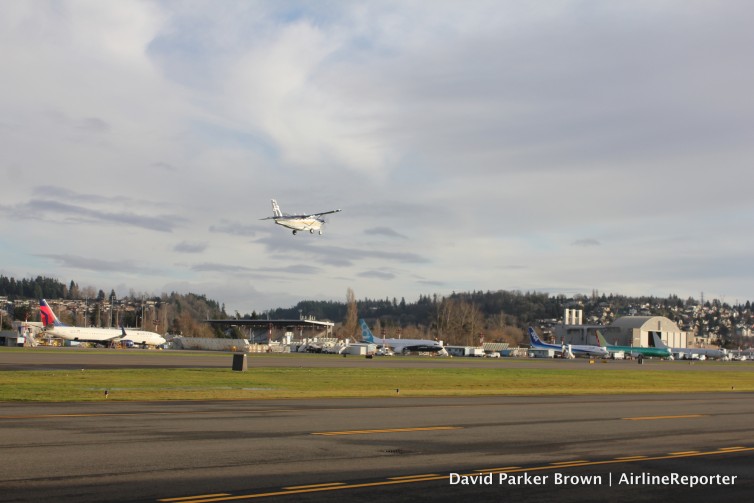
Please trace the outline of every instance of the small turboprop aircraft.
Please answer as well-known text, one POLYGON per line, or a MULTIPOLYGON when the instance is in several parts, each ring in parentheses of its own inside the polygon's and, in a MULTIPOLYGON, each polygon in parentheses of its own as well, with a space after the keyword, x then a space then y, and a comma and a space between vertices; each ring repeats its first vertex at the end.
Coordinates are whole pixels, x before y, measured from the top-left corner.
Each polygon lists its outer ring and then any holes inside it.
POLYGON ((272 219, 277 224, 292 230, 293 235, 296 235, 298 231, 308 231, 313 234, 316 229, 321 236, 322 232, 322 227, 325 223, 325 219, 321 218, 324 215, 340 212, 341 209, 332 210, 318 213, 293 215, 282 213, 276 200, 272 199, 273 216, 260 219, 267 220, 272 219))

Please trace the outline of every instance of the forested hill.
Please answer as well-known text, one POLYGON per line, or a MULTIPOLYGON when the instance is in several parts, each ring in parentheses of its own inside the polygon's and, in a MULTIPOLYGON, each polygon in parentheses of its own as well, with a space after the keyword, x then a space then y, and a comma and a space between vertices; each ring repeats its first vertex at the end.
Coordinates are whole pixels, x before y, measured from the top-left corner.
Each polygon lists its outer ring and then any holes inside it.
MULTIPOLYGON (((454 293, 447 296, 420 296, 416 302, 408 302, 403 298, 353 300, 352 312, 388 333, 402 332, 402 336, 437 337, 447 342, 472 343, 483 333, 487 341, 506 340, 516 343, 523 339, 523 329, 529 325, 545 326, 561 321, 565 308, 583 310, 583 322, 589 324, 610 324, 616 317, 630 315, 664 316, 676 322, 682 330, 710 335, 730 344, 737 335, 747 335, 754 328, 751 301, 730 305, 717 299, 709 299, 703 302, 692 298, 682 299, 675 295, 664 297, 634 297, 615 294, 604 294, 594 291, 589 295, 565 296, 545 293, 498 290, 454 293)), ((120 306, 133 306, 122 310, 127 322, 136 322, 139 314, 135 306, 148 302, 151 310, 149 314, 164 330, 189 335, 222 335, 211 331, 202 321, 208 318, 250 318, 297 319, 302 316, 342 323, 348 319, 349 302, 304 300, 292 307, 272 309, 263 313, 254 311, 250 314, 233 313, 230 317, 225 311, 225 306, 200 294, 163 294, 158 297, 132 292, 115 302, 120 306)), ((41 277, 18 280, 0 275, 0 296, 10 301, 21 299, 35 300, 41 298, 86 301, 91 305, 107 305, 116 294, 91 287, 80 288, 73 280, 67 285, 51 278, 41 277)), ((351 319, 341 331, 336 326, 336 336, 352 337, 356 330, 351 319)), ((88 324, 100 325, 102 317, 94 319, 94 309, 89 314, 88 324)), ((18 319, 23 319, 23 313, 10 313, 18 319)))
POLYGON ((225 307, 203 295, 191 293, 181 294, 174 292, 157 296, 131 291, 126 297, 117 297, 112 289, 108 294, 93 287, 80 288, 73 280, 67 285, 55 279, 40 276, 21 280, 0 276, 0 298, 6 302, 0 308, 10 316, 3 317, 3 326, 8 329, 10 319, 39 320, 37 300, 44 298, 53 303, 57 316, 65 323, 81 326, 116 326, 120 324, 129 327, 141 327, 161 333, 181 334, 196 337, 213 337, 224 335, 202 322, 208 318, 228 318, 225 307))

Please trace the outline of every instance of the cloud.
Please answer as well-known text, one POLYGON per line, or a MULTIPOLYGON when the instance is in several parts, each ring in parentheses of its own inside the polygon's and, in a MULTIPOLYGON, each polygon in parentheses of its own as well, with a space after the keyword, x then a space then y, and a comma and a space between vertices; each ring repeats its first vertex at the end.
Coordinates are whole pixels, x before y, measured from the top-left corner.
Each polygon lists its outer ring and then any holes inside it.
POLYGON ((261 310, 307 298, 340 299, 348 287, 365 297, 417 296, 451 291, 501 289, 695 295, 702 291, 746 298, 753 276, 740 260, 754 244, 746 229, 754 207, 749 191, 754 102, 749 98, 754 76, 751 60, 754 35, 748 23, 754 7, 744 2, 663 2, 598 3, 585 10, 577 0, 535 6, 524 2, 473 0, 466 2, 337 2, 312 5, 305 2, 225 2, 220 10, 211 2, 0 2, 0 42, 5 74, 0 125, 0 177, 8 186, 0 203, 4 237, 0 237, 0 264, 9 275, 49 274, 83 283, 129 284, 138 291, 172 288, 206 292, 233 308, 261 310), (290 212, 344 209, 328 220, 324 235, 296 235, 266 220, 273 196, 290 212), (670 243, 668 235, 688 238, 670 243))
POLYGON ((104 133, 110 131, 110 125, 105 121, 99 118, 95 117, 88 117, 79 121, 77 127, 79 129, 86 132, 97 133, 104 133))
POLYGON ((391 280, 395 278, 395 274, 391 272, 378 270, 368 270, 370 271, 365 271, 358 274, 359 277, 368 278, 372 278, 384 280, 391 280))
POLYGON ((260 226, 256 225, 252 225, 230 222, 224 222, 220 224, 214 224, 209 227, 209 232, 214 233, 220 233, 238 236, 255 236, 259 230, 260 226))
POLYGON ((177 244, 173 247, 173 251, 184 253, 191 253, 191 254, 204 252, 208 248, 208 243, 204 242, 188 242, 184 241, 177 244))
POLYGON ((120 213, 113 213, 55 201, 49 201, 42 200, 15 209, 16 214, 29 214, 33 211, 36 218, 47 218, 51 220, 82 224, 87 223, 109 223, 125 225, 160 232, 173 232, 176 222, 182 220, 177 216, 146 216, 126 212, 120 213))
POLYGON ((394 238, 407 239, 407 236, 404 235, 397 232, 392 229, 385 227, 376 227, 372 228, 366 229, 364 231, 365 234, 375 234, 394 238))
POLYGON ((37 256, 54 260, 62 267, 67 268, 93 271, 98 272, 108 272, 134 274, 150 274, 154 273, 154 269, 147 267, 140 266, 129 260, 106 260, 98 258, 61 254, 38 254, 37 256))
POLYGON ((191 270, 198 272, 210 272, 233 273, 250 273, 254 271, 253 269, 247 267, 236 265, 212 263, 202 263, 191 266, 191 270))
POLYGON ((582 247, 589 247, 600 246, 601 244, 598 240, 591 238, 583 238, 585 239, 580 239, 575 241, 571 243, 573 245, 571 246, 582 247))

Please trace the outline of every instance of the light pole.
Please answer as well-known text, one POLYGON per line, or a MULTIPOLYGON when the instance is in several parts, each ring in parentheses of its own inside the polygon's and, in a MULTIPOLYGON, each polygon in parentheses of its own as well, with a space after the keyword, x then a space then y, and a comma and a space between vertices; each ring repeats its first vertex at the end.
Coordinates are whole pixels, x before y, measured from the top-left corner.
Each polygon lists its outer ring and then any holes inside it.
POLYGON ((112 328, 114 324, 113 319, 113 307, 115 296, 113 295, 110 300, 111 300, 110 305, 110 328, 112 328))

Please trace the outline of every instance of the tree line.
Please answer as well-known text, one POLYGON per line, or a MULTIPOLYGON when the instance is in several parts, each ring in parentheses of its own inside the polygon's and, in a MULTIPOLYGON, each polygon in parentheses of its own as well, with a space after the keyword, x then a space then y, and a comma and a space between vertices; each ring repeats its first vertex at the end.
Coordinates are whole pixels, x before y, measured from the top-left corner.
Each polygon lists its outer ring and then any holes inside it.
MULTIPOLYGON (((525 328, 530 325, 548 326, 562 319, 564 308, 582 309, 585 324, 610 324, 616 317, 636 314, 668 317, 686 331, 715 334, 724 344, 736 337, 736 325, 753 326, 754 318, 750 301, 730 305, 717 299, 707 300, 704 304, 692 298, 682 299, 675 295, 665 297, 606 294, 593 290, 591 294, 570 296, 512 290, 454 292, 449 295, 420 295, 416 302, 408 302, 402 297, 357 300, 353 290, 349 288, 344 302, 331 300, 324 301, 304 300, 289 308, 277 308, 260 313, 242 314, 236 312, 234 318, 298 319, 303 316, 336 322, 335 336, 345 339, 359 340, 358 318, 365 318, 375 334, 389 337, 426 338, 441 340, 447 344, 477 345, 482 337, 485 342, 507 342, 516 345, 525 341, 525 328)), ((224 306, 204 295, 171 293, 154 296, 132 292, 118 300, 119 304, 146 302, 153 306, 140 322, 138 310, 123 311, 124 323, 151 324, 162 332, 181 333, 188 336, 244 337, 237 331, 221 332, 202 322, 207 318, 228 318, 224 306)), ((64 284, 55 279, 40 276, 21 280, 0 276, 0 296, 6 296, 9 300, 42 298, 80 300, 89 299, 94 307, 87 313, 88 319, 78 322, 101 326, 105 317, 100 308, 116 295, 89 287, 81 288, 74 281, 64 284)), ((75 321, 79 313, 62 313, 75 321)), ((15 313, 16 319, 23 319, 23 313, 15 313)))

